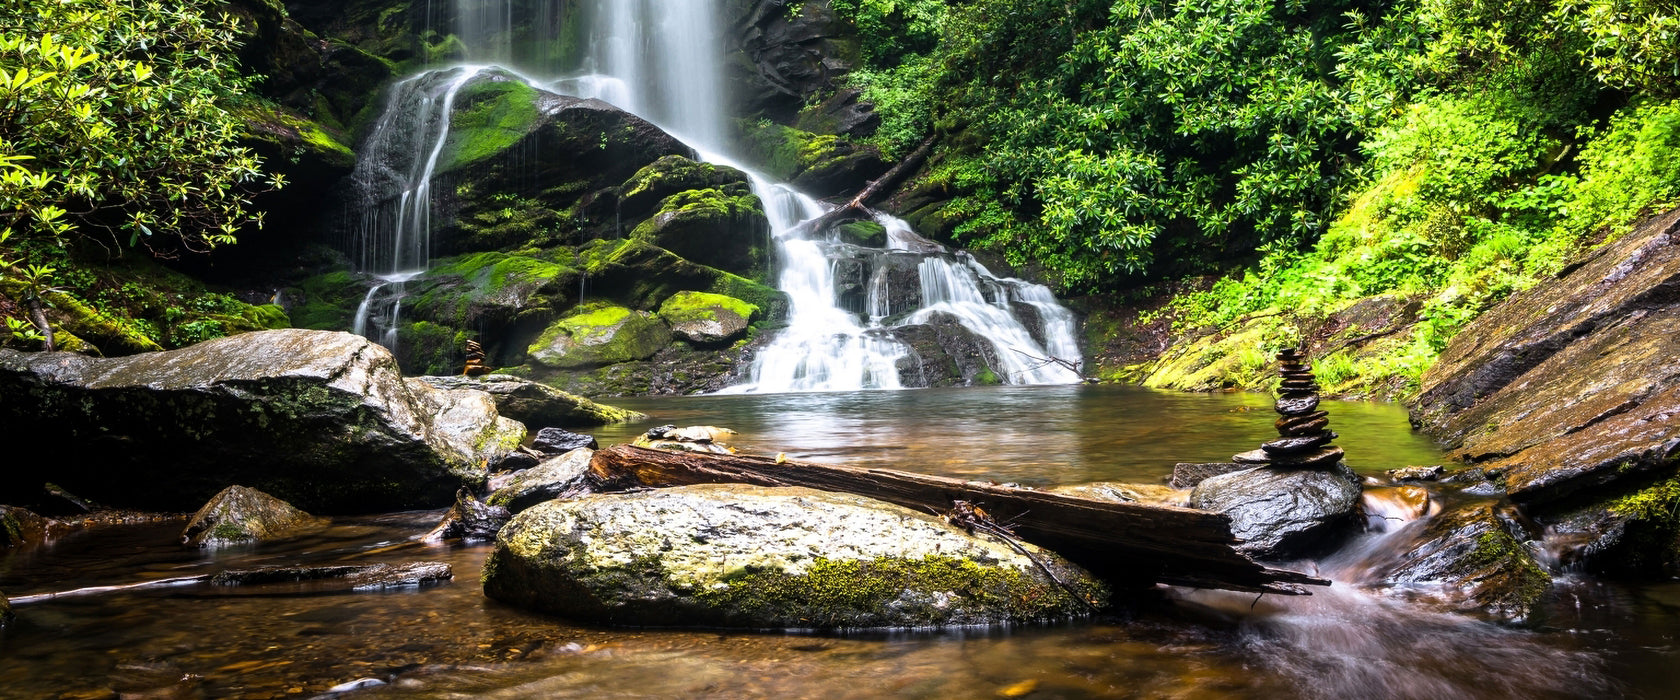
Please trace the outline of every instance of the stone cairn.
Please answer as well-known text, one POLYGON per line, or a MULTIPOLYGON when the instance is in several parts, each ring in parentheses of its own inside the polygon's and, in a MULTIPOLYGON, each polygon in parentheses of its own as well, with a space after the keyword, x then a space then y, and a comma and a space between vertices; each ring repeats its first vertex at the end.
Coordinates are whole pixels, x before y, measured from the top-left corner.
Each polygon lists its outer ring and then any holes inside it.
POLYGON ((1274 423, 1281 437, 1263 444, 1260 449, 1234 455, 1233 461, 1242 464, 1297 468, 1330 468, 1339 463, 1344 455, 1342 448, 1330 444, 1338 435, 1328 430, 1328 413, 1319 409, 1318 387, 1310 368, 1292 347, 1277 354, 1282 381, 1275 409, 1282 417, 1274 423))
POLYGON ((467 349, 465 366, 463 370, 463 376, 479 376, 491 373, 494 369, 484 364, 485 354, 481 345, 477 341, 469 340, 465 343, 467 349))

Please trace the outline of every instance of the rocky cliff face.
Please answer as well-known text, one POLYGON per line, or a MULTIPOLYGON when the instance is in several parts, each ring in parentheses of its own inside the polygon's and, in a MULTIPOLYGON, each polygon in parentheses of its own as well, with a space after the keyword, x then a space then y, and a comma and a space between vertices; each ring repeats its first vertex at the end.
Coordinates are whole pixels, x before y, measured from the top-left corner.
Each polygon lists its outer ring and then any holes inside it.
POLYGON ((1424 378, 1421 393, 1412 405, 1414 424, 1441 439, 1459 457, 1499 475, 1511 499, 1539 523, 1570 558, 1591 569, 1630 572, 1680 571, 1680 522, 1673 513, 1680 502, 1680 310, 1680 212, 1666 213, 1595 251, 1550 282, 1508 300, 1478 318, 1458 336, 1424 378))

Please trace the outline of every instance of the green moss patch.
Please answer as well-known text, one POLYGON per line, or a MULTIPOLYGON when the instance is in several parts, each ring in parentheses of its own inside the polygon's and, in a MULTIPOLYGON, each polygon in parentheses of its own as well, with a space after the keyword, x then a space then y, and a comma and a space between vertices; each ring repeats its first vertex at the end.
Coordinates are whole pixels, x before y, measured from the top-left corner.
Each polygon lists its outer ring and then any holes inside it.
POLYGON ((438 172, 454 171, 488 159, 503 152, 531 132, 539 121, 538 90, 514 78, 476 79, 457 93, 450 134, 439 163, 438 172))

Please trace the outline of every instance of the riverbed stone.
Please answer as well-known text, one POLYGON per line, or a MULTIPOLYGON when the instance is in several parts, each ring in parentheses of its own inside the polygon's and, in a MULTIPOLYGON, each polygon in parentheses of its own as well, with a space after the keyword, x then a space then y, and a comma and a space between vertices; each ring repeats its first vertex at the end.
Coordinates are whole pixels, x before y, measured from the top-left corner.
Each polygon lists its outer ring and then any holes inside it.
POLYGON ((561 369, 584 369, 610 364, 650 358, 672 342, 671 330, 662 320, 650 313, 610 304, 590 304, 577 308, 573 313, 550 326, 529 348, 531 360, 546 366, 561 369))
POLYGON ((646 420, 645 414, 604 404, 537 382, 508 374, 492 374, 479 377, 451 376, 432 376, 415 378, 437 388, 450 390, 465 389, 487 392, 494 400, 500 415, 521 422, 531 431, 551 427, 585 427, 646 420))
MULTIPOLYGON (((246 484, 313 512, 365 512, 444 506, 460 486, 482 484, 486 466, 519 446, 525 427, 499 415, 490 396, 478 391, 439 389, 403 378, 391 353, 366 339, 346 333, 289 329, 247 333, 209 341, 178 350, 104 360, 66 353, 25 353, 0 348, 0 423, 56 450, 52 480, 72 491, 114 507, 183 511, 196 508, 230 483, 246 484)), ((43 474, 28 465, 10 462, 0 468, 0 487, 14 494, 39 488, 43 474)))
POLYGON ((1481 612, 1508 619, 1524 619, 1538 600, 1549 590, 1551 579, 1523 543, 1529 537, 1512 515, 1493 503, 1478 502, 1451 509, 1432 518, 1406 549, 1375 566, 1374 574, 1382 586, 1443 601, 1456 610, 1481 612))
POLYGON ((1201 481, 1192 492, 1189 501, 1191 507, 1222 513, 1231 518, 1231 532, 1243 542, 1235 547, 1246 555, 1262 559, 1276 559, 1308 555, 1321 550, 1352 531, 1358 520, 1362 490, 1357 476, 1345 466, 1328 469, 1267 466, 1214 476, 1201 481))
POLYGON ((1139 503, 1149 505, 1183 507, 1188 505, 1189 490, 1161 484, 1138 484, 1114 482, 1095 482, 1093 483, 1057 486, 1045 490, 1051 493, 1117 503, 1139 503))
POLYGON ((421 538, 425 542, 439 542, 452 539, 460 539, 468 541, 484 541, 493 540, 499 530, 513 515, 506 507, 480 502, 469 490, 463 489, 457 493, 456 502, 433 529, 421 538))
POLYGON ((29 510, 20 507, 0 505, 0 548, 10 548, 34 545, 44 541, 48 532, 49 520, 29 510))
POLYGON ((317 583, 316 587, 306 592, 322 592, 326 590, 337 590, 362 592, 419 587, 440 583, 452 579, 452 566, 441 562, 405 562, 394 564, 383 563, 359 565, 292 566, 226 570, 210 576, 209 583, 218 586, 254 586, 278 584, 317 583))
POLYGON ((575 433, 559 428, 544 428, 538 432, 531 446, 534 450, 545 455, 561 455, 579 449, 586 449, 593 450, 599 447, 598 442, 594 437, 586 434, 575 433))
POLYGON ((182 533, 182 543, 197 547, 212 548, 282 539, 326 524, 326 520, 312 516, 281 500, 255 489, 234 485, 220 492, 194 514, 182 533))
POLYGON ((758 307, 744 301, 723 295, 700 292, 683 291, 670 296, 660 307, 658 315, 668 323, 677 337, 702 346, 730 342, 741 337, 747 332, 750 323, 759 313, 758 307))
POLYGON ((1181 463, 1175 464, 1168 484, 1175 489, 1191 489, 1208 478, 1219 475, 1253 468, 1253 464, 1241 464, 1233 462, 1221 463, 1181 463))
POLYGON ((535 467, 515 474, 508 484, 494 492, 485 500, 488 504, 504 508, 515 515, 540 503, 551 500, 576 498, 595 492, 595 484, 589 477, 589 466, 595 450, 585 447, 546 460, 535 467))
MULTIPOLYGON (((768 488, 738 485, 703 485, 544 503, 516 516, 503 530, 484 570, 484 591, 490 598, 583 621, 606 624, 828 630, 982 625, 1066 620, 1087 614, 1086 605, 1044 574, 1033 560, 1000 541, 974 536, 927 514, 857 496, 796 488, 768 488)), ((1037 558, 1090 604, 1099 604, 1106 592, 1100 583, 1061 558, 1027 545, 1037 558)))

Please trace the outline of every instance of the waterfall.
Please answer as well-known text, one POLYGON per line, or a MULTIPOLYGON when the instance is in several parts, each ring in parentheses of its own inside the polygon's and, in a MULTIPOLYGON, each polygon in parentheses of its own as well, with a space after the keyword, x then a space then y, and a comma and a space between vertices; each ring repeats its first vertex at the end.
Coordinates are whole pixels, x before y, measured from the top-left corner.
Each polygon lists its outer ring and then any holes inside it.
POLYGON ((352 331, 396 351, 402 302, 406 295, 406 282, 423 273, 429 264, 432 226, 431 180, 448 137, 455 96, 464 85, 487 70, 488 66, 461 66, 427 71, 399 82, 390 89, 387 103, 358 156, 351 180, 361 200, 361 214, 354 236, 352 257, 359 271, 374 274, 378 281, 367 293, 354 315, 352 331))
MULTIPOLYGON (((898 389, 920 374, 915 354, 902 338, 908 328, 933 321, 956 324, 992 348, 992 370, 1004 383, 1037 384, 1078 382, 1079 374, 1050 360, 1078 360, 1072 315, 1043 286, 995 276, 970 257, 921 238, 902 220, 875 215, 888 234, 887 248, 869 248, 841 241, 835 232, 810 230, 809 223, 829 207, 784 184, 774 182, 731 159, 721 0, 596 0, 565 16, 589 24, 583 49, 571 66, 554 65, 556 52, 530 48, 534 44, 562 42, 561 11, 549 2, 523 9, 509 0, 454 0, 454 30, 473 60, 511 64, 529 73, 559 77, 525 80, 545 89, 606 101, 644 117, 690 145, 706 160, 744 169, 765 209, 777 253, 778 285, 790 298, 789 322, 754 357, 749 381, 728 391, 766 392, 898 389), (841 292, 834 271, 840 266, 862 271, 866 292, 841 292), (892 309, 890 294, 918 287, 921 301, 912 308, 892 309), (882 264, 890 258, 896 270, 914 277, 891 280, 882 264), (1023 311, 1037 318, 1036 330, 1023 323, 1023 311)), ((455 92, 489 66, 457 66, 430 70, 396 84, 358 162, 354 178, 363 194, 364 214, 356 245, 358 267, 379 277, 356 313, 355 330, 395 348, 405 282, 426 269, 429 246, 432 174, 446 141, 455 92)))

